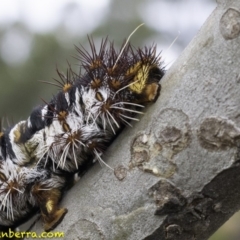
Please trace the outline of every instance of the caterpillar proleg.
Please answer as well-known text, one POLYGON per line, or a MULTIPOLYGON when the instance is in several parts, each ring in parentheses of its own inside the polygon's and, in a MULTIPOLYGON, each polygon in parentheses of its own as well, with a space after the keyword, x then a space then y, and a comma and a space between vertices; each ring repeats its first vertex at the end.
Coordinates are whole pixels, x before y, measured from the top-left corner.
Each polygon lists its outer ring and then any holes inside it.
POLYGON ((93 40, 89 37, 90 53, 82 47, 76 47, 83 74, 76 74, 69 65, 66 75, 58 71, 59 79, 52 84, 59 86, 59 91, 49 102, 45 102, 33 110, 27 120, 18 123, 6 129, 1 129, 0 134, 0 229, 14 228, 25 221, 38 210, 40 209, 44 230, 49 231, 55 228, 61 221, 67 212, 67 208, 60 208, 58 204, 62 197, 65 190, 74 182, 75 174, 81 175, 96 160, 102 161, 102 155, 114 137, 125 125, 132 126, 131 121, 138 121, 137 115, 142 114, 146 103, 156 101, 160 93, 160 80, 164 74, 160 55, 156 54, 156 46, 140 48, 135 48, 129 43, 125 43, 119 51, 115 48, 114 43, 109 41, 108 38, 103 39, 99 51, 97 51, 93 40))

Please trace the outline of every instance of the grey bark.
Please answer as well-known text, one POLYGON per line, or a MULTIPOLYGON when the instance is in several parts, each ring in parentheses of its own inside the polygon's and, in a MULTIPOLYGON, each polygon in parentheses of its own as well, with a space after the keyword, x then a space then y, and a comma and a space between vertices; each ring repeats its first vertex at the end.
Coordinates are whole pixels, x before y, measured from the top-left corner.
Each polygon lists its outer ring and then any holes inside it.
MULTIPOLYGON (((196 36, 161 81, 162 89, 161 94, 157 102, 149 107, 139 123, 135 124, 132 129, 126 128, 110 147, 104 156, 104 160, 115 169, 114 173, 106 167, 101 167, 97 164, 68 192, 61 204, 70 210, 62 222, 54 231, 64 232, 65 238, 70 240, 75 239, 114 240, 121 239, 133 240, 176 239, 182 240, 207 239, 234 213, 240 209, 240 58, 240 0, 218 0, 218 6, 196 36)), ((38 222, 32 231, 42 232, 41 222, 38 222)))

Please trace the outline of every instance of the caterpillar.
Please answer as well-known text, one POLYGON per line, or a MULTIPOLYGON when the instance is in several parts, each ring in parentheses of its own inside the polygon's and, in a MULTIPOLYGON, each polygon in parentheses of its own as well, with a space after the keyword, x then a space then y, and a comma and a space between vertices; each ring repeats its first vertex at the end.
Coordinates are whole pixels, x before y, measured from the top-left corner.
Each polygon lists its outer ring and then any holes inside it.
POLYGON ((102 40, 99 51, 97 51, 93 39, 89 37, 90 53, 82 46, 76 48, 81 69, 85 70, 80 75, 72 70, 70 63, 66 75, 57 70, 59 77, 53 84, 59 88, 59 92, 48 102, 44 101, 42 105, 35 108, 27 119, 5 129, 0 128, 0 230, 3 231, 9 228, 13 229, 27 220, 38 211, 40 211, 44 230, 49 231, 55 228, 62 220, 67 212, 67 208, 60 208, 59 203, 66 190, 73 185, 76 177, 80 177, 95 161, 103 162, 102 155, 113 139, 125 126, 132 126, 131 121, 138 121, 137 115, 143 113, 144 106, 149 102, 155 102, 159 96, 161 87, 159 83, 165 72, 160 56, 156 52, 156 46, 140 48, 135 48, 129 43, 125 42, 119 50, 106 38, 102 40))

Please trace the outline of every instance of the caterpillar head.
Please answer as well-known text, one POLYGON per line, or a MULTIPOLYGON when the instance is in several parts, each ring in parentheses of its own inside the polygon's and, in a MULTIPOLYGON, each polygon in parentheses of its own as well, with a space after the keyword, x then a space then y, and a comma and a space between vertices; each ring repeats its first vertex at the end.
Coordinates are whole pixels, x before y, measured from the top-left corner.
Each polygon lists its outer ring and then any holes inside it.
POLYGON ((128 70, 127 75, 132 75, 132 79, 130 84, 129 85, 129 90, 135 97, 135 102, 141 103, 150 102, 155 102, 159 96, 161 87, 159 83, 160 80, 163 75, 163 73, 159 67, 155 65, 146 64, 142 64, 140 61, 128 70))
POLYGON ((128 89, 135 98, 135 102, 140 103, 151 102, 155 102, 159 96, 161 87, 159 83, 164 74, 164 70, 161 66, 161 61, 160 63, 161 57, 158 55, 156 55, 156 47, 153 47, 141 49, 140 48, 135 51, 130 47, 131 50, 132 60, 130 63, 131 64, 126 72, 125 76, 126 76, 129 85, 128 89))

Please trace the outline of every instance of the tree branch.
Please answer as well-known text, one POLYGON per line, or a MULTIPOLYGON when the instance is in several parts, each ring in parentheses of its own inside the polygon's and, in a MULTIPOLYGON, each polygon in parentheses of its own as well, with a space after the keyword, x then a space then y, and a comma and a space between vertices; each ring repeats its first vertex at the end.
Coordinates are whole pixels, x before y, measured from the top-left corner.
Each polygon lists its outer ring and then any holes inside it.
MULTIPOLYGON (((218 0, 218 6, 197 35, 168 72, 162 81, 162 92, 157 103, 149 107, 144 117, 132 129, 126 128, 108 150, 104 157, 105 161, 116 170, 113 174, 108 168, 102 168, 97 164, 70 190, 62 202, 69 210, 63 221, 55 230, 65 232, 65 239, 143 239, 147 240, 160 239, 206 239, 234 213, 240 208, 240 107, 240 70, 240 2, 236 0, 218 0)), ((39 222, 32 231, 43 232, 39 222)))

